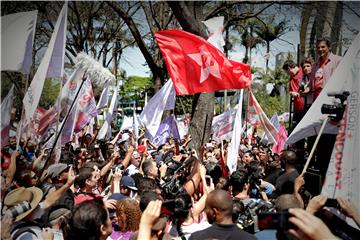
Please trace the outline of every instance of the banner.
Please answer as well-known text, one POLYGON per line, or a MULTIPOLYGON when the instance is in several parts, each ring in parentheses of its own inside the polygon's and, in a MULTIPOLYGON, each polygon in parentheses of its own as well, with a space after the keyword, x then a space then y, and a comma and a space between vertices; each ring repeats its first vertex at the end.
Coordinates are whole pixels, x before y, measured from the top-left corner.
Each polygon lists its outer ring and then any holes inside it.
POLYGON ((150 137, 154 137, 159 127, 164 110, 170 110, 175 108, 175 96, 176 98, 175 92, 172 81, 168 80, 160 90, 150 99, 148 103, 144 108, 140 116, 140 121, 145 125, 147 132, 152 136, 150 137))
POLYGON ((47 49, 44 56, 24 97, 23 102, 25 109, 25 124, 28 124, 33 116, 38 105, 42 92, 44 84, 46 78, 53 77, 63 77, 64 72, 64 61, 66 40, 67 18, 67 3, 65 3, 61 11, 55 27, 47 49))
POLYGON ((276 145, 276 136, 278 132, 278 131, 271 122, 266 115, 257 101, 255 97, 251 91, 249 91, 249 97, 247 113, 247 122, 254 126, 263 128, 267 138, 270 143, 275 143, 276 145))
POLYGON ((37 16, 38 10, 34 11, 15 13, 1 17, 1 71, 16 71, 21 72, 26 75, 30 73, 32 62, 32 55, 33 45, 37 20, 37 16))
POLYGON ((230 171, 230 174, 235 171, 236 171, 237 167, 237 160, 238 152, 241 140, 242 132, 242 111, 243 93, 244 89, 241 89, 237 112, 236 113, 235 121, 234 125, 234 129, 232 133, 232 137, 231 144, 227 161, 227 165, 230 171))
MULTIPOLYGON (((326 175, 325 182, 322 189, 322 194, 331 198, 342 197, 349 200, 355 205, 357 209, 360 209, 360 155, 359 146, 360 120, 359 112, 360 106, 359 102, 360 96, 360 86, 359 82, 360 76, 360 35, 358 34, 344 58, 320 94, 320 101, 316 100, 313 106, 309 111, 316 108, 321 102, 325 100, 326 93, 336 88, 338 92, 346 90, 351 92, 347 99, 347 105, 342 120, 340 121, 337 135, 330 161, 326 175)), ((355 225, 352 221, 351 225, 355 225)))
POLYGON ((212 123, 212 130, 213 136, 212 134, 213 140, 214 140, 218 143, 219 143, 223 140, 230 140, 232 136, 233 126, 235 120, 236 110, 234 109, 230 109, 219 115, 214 117, 212 123))
POLYGON ((1 136, 0 147, 1 149, 6 145, 9 143, 9 134, 11 126, 11 112, 13 103, 14 95, 14 85, 12 85, 7 95, 3 100, 0 107, 1 111, 1 136))
POLYGON ((75 134, 76 133, 82 130, 85 126, 89 124, 92 119, 97 115, 97 111, 96 104, 90 79, 88 78, 84 83, 82 88, 79 94, 80 96, 79 100, 78 101, 78 114, 76 122, 74 129, 75 134))
POLYGON ((111 124, 113 116, 114 111, 117 110, 118 100, 118 95, 117 88, 115 88, 114 91, 110 105, 110 106, 107 112, 106 113, 105 121, 103 125, 99 131, 97 138, 98 139, 110 138, 111 136, 111 124))

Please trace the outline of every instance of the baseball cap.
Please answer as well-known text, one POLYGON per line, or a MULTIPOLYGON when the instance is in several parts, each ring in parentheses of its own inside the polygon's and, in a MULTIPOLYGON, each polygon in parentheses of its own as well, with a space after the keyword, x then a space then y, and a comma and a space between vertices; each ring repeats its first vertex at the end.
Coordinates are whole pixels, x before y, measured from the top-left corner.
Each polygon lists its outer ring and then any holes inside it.
POLYGON ((146 148, 144 145, 140 145, 137 147, 137 151, 141 153, 144 152, 145 152, 146 148))
POLYGON ((135 185, 135 182, 132 177, 128 176, 124 176, 121 178, 120 185, 123 186, 128 187, 128 188, 136 191, 138 190, 135 185))
POLYGON ((68 166, 67 164, 61 163, 57 163, 59 164, 54 164, 48 167, 47 172, 48 172, 48 176, 53 179, 54 178, 55 178, 59 175, 66 170, 67 170, 68 166))

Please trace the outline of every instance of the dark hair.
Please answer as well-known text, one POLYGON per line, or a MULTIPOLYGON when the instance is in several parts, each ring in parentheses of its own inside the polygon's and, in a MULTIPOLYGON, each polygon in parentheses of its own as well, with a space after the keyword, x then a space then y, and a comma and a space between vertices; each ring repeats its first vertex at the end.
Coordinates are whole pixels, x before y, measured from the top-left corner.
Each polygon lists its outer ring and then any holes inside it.
POLYGON ((289 68, 293 68, 297 66, 295 62, 292 60, 286 60, 283 65, 283 67, 282 65, 283 70, 287 71, 289 68))
POLYGON ((79 174, 76 180, 76 182, 78 186, 80 189, 84 187, 85 187, 85 183, 87 179, 91 178, 92 176, 93 170, 94 172, 93 168, 91 168, 85 167, 87 168, 82 168, 79 170, 79 174))
POLYGON ((100 239, 101 234, 100 233, 100 229, 101 225, 105 225, 108 218, 108 213, 104 205, 102 200, 96 200, 86 201, 76 206, 73 213, 72 224, 72 239, 81 239, 96 240, 100 239))
POLYGON ((149 172, 151 169, 153 162, 153 160, 151 159, 147 160, 145 160, 142 165, 142 169, 145 176, 148 176, 149 172))
POLYGON ((247 173, 243 171, 238 171, 238 170, 234 172, 233 172, 231 176, 230 177, 230 183, 232 187, 233 195, 235 195, 240 192, 242 192, 245 185, 248 181, 247 173))
POLYGON ((143 192, 148 191, 155 191, 158 187, 158 186, 155 180, 147 177, 142 177, 144 178, 139 179, 138 186, 137 185, 138 190, 138 194, 141 196, 143 192))
POLYGON ((256 160, 252 161, 248 164, 248 174, 250 174, 256 172, 260 166, 260 161, 256 160))
POLYGON ((302 62, 301 65, 301 67, 305 66, 303 65, 307 63, 310 64, 312 66, 314 63, 313 59, 310 57, 305 58, 302 62))
POLYGON ((255 159, 255 155, 254 154, 251 150, 246 150, 248 151, 244 152, 244 156, 246 154, 248 154, 253 158, 255 159))
POLYGON ((325 42, 329 49, 330 47, 331 49, 331 42, 328 38, 324 37, 319 37, 321 38, 318 38, 316 42, 316 46, 321 42, 325 42))
POLYGON ((146 208, 150 201, 161 200, 161 198, 156 192, 152 191, 144 191, 141 196, 139 206, 140 206, 140 210, 143 212, 146 208))

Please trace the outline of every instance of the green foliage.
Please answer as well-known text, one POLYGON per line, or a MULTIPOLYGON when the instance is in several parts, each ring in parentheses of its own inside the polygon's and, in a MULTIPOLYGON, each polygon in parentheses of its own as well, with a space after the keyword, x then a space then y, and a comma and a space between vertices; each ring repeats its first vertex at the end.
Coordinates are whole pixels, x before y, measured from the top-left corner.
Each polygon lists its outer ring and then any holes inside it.
POLYGON ((180 96, 176 96, 175 113, 177 115, 185 115, 183 114, 187 113, 191 114, 192 110, 193 95, 178 95, 180 96), (184 112, 185 110, 185 113, 184 112))
POLYGON ((120 89, 120 95, 122 100, 128 101, 135 100, 137 104, 137 106, 144 106, 145 100, 145 92, 149 93, 148 94, 148 99, 150 99, 154 91, 153 88, 153 83, 151 78, 149 77, 131 76, 129 77, 124 79, 122 85, 120 89))
POLYGON ((39 106, 40 107, 42 107, 46 109, 50 108, 51 106, 55 104, 56 100, 57 97, 60 91, 60 84, 58 81, 50 79, 46 79, 48 80, 45 80, 43 91, 40 99, 39 106))
POLYGON ((262 70, 257 71, 259 75, 258 79, 262 80, 263 84, 273 83, 275 86, 287 86, 288 81, 289 77, 288 76, 283 70, 281 67, 278 67, 273 70, 271 70, 269 69, 267 73, 262 70))
MULTIPOLYGON (((254 91, 255 96, 263 110, 269 118, 276 112, 280 114, 289 110, 289 98, 288 94, 281 96, 279 94, 279 89, 282 85, 287 90, 288 82, 288 77, 286 73, 282 70, 283 69, 279 67, 274 70, 268 70, 268 73, 265 73, 262 69, 257 69, 256 74, 257 72, 258 77, 257 79, 261 80, 261 84, 256 85, 256 91, 254 91), (273 91, 274 94, 269 95, 266 91, 266 86, 269 82, 274 85, 275 91, 273 91)), ((254 89, 253 85, 251 89, 254 89)))
POLYGON ((269 118, 276 112, 279 114, 284 113, 282 112, 288 111, 289 103, 288 105, 287 97, 283 98, 284 97, 276 96, 272 97, 268 95, 265 89, 262 89, 253 94, 255 95, 255 96, 263 110, 269 118))

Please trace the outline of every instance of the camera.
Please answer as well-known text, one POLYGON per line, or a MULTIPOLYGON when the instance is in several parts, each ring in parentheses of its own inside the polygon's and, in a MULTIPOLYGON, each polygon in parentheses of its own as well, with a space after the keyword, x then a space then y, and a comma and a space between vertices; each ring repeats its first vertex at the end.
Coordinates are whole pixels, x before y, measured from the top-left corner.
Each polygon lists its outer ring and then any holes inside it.
POLYGON ((290 216, 291 218, 291 214, 287 211, 282 211, 284 212, 272 213, 259 213, 258 216, 258 226, 259 230, 270 229, 280 229, 287 230, 291 228, 295 229, 295 226, 291 223, 289 221, 290 216))
POLYGON ((240 200, 234 199, 234 205, 239 205, 239 201, 240 202, 240 206, 239 207, 241 210, 237 217, 233 215, 233 220, 234 218, 236 219, 235 223, 236 223, 238 227, 250 233, 254 233, 258 231, 258 215, 263 214, 270 214, 275 213, 275 208, 273 204, 263 201, 259 199, 258 200, 252 199, 245 206, 240 200))
POLYGON ((346 104, 343 103, 347 100, 347 97, 351 94, 347 91, 345 91, 341 93, 328 93, 327 95, 330 97, 335 97, 335 98, 340 100, 340 103, 337 102, 333 104, 323 104, 321 108, 321 113, 323 114, 325 114, 334 115, 329 118, 335 121, 339 121, 342 119, 346 104))
POLYGON ((10 216, 13 220, 14 219, 21 214, 31 209, 31 206, 29 202, 27 201, 23 201, 12 207, 7 209, 4 213, 4 215, 10 216))

